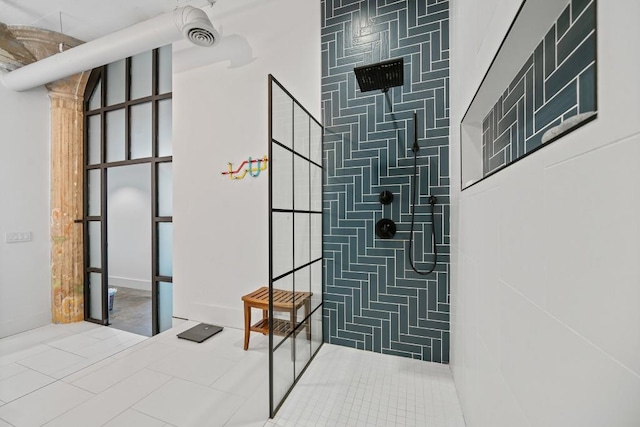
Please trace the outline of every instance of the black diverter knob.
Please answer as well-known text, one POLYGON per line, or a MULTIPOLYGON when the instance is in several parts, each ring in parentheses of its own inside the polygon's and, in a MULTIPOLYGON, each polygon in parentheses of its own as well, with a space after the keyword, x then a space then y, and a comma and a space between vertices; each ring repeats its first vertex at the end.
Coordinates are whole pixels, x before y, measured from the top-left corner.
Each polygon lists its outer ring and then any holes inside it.
POLYGON ((380 219, 376 224, 375 231, 377 236, 382 239, 390 239, 394 237, 396 233, 396 225, 393 220, 389 219, 380 219))

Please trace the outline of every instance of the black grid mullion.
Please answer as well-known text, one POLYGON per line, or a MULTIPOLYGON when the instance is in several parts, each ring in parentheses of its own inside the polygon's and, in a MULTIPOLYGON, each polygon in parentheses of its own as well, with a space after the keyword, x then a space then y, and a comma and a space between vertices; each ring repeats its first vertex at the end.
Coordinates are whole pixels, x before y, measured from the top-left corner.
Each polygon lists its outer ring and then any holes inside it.
MULTIPOLYGON (((158 334, 160 328, 158 311, 159 295, 159 282, 156 277, 159 276, 159 224, 156 220, 158 213, 158 197, 157 162, 153 161, 151 170, 152 178, 152 258, 152 308, 152 335, 158 334)), ((158 154, 158 102, 155 97, 158 91, 157 84, 158 69, 157 65, 158 49, 152 50, 152 95, 154 99, 151 104, 152 112, 152 133, 151 137, 152 143, 152 156, 155 160, 158 154)))
POLYGON ((124 106, 125 114, 125 160, 131 160, 131 137, 130 139, 131 131, 130 133, 131 122, 130 118, 131 114, 131 106, 129 102, 131 97, 131 58, 126 58, 125 63, 125 108, 124 106))
MULTIPOLYGON (((308 203, 309 211, 312 211, 312 185, 313 185, 311 177, 311 164, 309 161, 308 168, 308 203)), ((309 251, 309 260, 311 260, 312 254, 312 215, 308 213, 308 229, 309 251)), ((308 146, 309 160, 311 157, 311 120, 309 120, 307 125, 308 127, 308 146)), ((312 293, 312 283, 313 279, 311 266, 309 269, 309 278, 308 291, 312 293)), ((309 315, 302 321, 307 323, 308 330, 311 331, 312 324, 311 323, 311 313, 306 313, 309 315)), ((310 356, 312 353, 312 346, 313 340, 310 331, 309 336, 309 348, 310 356)), ((311 310, 313 313, 313 308, 310 303, 311 310)))
MULTIPOLYGON (((291 157, 292 163, 291 173, 292 189, 292 206, 295 210, 296 205, 295 204, 295 152, 296 141, 295 134, 295 110, 292 96, 290 96, 291 100, 291 118, 292 122, 291 129, 292 140, 291 138, 292 152, 291 157)), ((293 214, 292 241, 292 273, 293 271, 292 290, 294 296, 295 294, 296 285, 295 262, 295 253, 296 246, 295 242, 296 230, 296 214, 294 210, 293 214)), ((292 361, 293 377, 295 382, 296 376, 296 337, 293 333, 291 347, 292 345, 292 361)), ((293 318, 293 322, 292 329, 295 330, 296 323, 297 319, 293 318)), ((286 338, 285 337, 282 341, 283 343, 286 338)))
POLYGON ((152 272, 151 276, 153 277, 152 284, 152 335, 156 335, 159 331, 160 327, 159 323, 158 306, 158 295, 159 289, 157 277, 159 274, 159 250, 158 246, 159 224, 156 220, 158 208, 157 164, 154 160, 151 165, 151 188, 152 206, 151 213, 152 235, 152 272))
POLYGON ((269 245, 269 263, 268 267, 269 273, 269 299, 268 304, 269 338, 269 412, 271 417, 275 415, 273 385, 274 381, 273 370, 274 361, 273 348, 273 274, 273 213, 272 209, 273 203, 273 116, 273 77, 269 74, 268 81, 268 158, 271 163, 268 169, 268 205, 270 210, 268 221, 269 245))
POLYGON ((289 147, 288 147, 277 140, 273 138, 273 143, 275 143, 286 150, 291 152, 295 155, 309 162, 314 165, 319 167, 322 168, 322 166, 312 160, 311 160, 310 156, 308 157, 304 156, 293 149, 289 147))

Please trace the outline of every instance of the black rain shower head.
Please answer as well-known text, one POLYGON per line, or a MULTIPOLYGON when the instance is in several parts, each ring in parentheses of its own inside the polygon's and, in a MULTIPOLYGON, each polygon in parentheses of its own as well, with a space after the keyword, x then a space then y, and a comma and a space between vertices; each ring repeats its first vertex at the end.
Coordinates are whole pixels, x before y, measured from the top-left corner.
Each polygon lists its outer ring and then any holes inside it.
POLYGON ((399 58, 354 68, 354 72, 356 76, 361 92, 365 92, 379 89, 385 91, 392 87, 402 86, 403 82, 403 58, 399 58))

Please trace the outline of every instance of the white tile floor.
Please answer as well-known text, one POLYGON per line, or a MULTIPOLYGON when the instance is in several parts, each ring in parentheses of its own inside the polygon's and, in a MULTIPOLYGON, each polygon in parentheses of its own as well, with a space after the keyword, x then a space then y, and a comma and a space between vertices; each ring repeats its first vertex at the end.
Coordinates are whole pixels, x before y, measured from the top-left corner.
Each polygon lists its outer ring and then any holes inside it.
POLYGON ((267 339, 259 335, 252 336, 250 350, 243 351, 243 331, 227 328, 213 338, 200 344, 178 339, 176 334, 198 323, 185 322, 162 334, 149 338, 85 322, 70 325, 51 325, 0 340, 0 427, 63 426, 130 426, 134 427, 157 426, 263 426, 268 418, 268 368, 267 339))
POLYGON ((274 419, 267 422, 266 426, 347 426, 351 427, 394 426, 463 427, 464 422, 450 370, 448 366, 325 344, 320 351, 279 411, 274 419))
POLYGON ((171 330, 148 339, 144 337, 88 323, 49 326, 0 340, 0 426, 107 426, 112 427, 227 426, 231 427, 294 426, 402 426, 465 427, 448 366, 383 355, 325 344, 273 421, 268 419, 268 361, 266 337, 253 333, 249 351, 243 351, 243 331, 229 328, 201 344, 178 339, 175 335, 197 323, 185 322, 171 330))

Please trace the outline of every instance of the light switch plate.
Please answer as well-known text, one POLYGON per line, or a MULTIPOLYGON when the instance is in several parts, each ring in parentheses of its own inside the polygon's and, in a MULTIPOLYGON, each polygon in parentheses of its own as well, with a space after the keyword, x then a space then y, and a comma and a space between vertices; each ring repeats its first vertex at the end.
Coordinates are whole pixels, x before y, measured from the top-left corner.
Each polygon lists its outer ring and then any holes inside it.
POLYGON ((6 233, 5 234, 5 242, 7 243, 11 243, 28 242, 32 240, 32 237, 31 232, 8 232, 6 233))

